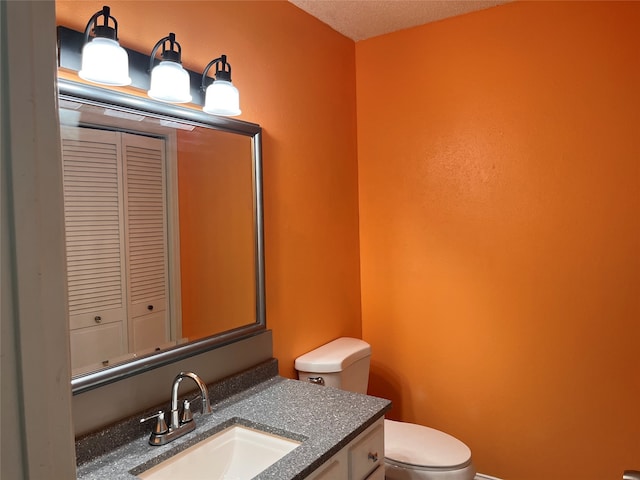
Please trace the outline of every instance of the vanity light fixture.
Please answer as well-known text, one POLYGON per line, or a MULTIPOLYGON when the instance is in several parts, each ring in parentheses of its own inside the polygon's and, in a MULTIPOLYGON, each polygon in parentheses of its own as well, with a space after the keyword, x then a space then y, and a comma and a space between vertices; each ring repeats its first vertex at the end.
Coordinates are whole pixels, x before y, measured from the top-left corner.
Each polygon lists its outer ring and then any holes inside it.
POLYGON ((149 97, 158 100, 171 103, 186 103, 191 101, 192 97, 190 93, 190 80, 189 73, 181 66, 181 46, 175 39, 175 33, 170 33, 169 35, 159 40, 153 48, 150 58, 149 69, 151 73, 150 89, 148 91, 149 97), (162 47, 160 63, 154 67, 155 56, 160 47, 162 47))
POLYGON ((121 86, 130 85, 137 89, 146 90, 149 97, 159 101, 178 104, 191 102, 202 106, 203 112, 220 116, 236 116, 241 114, 238 89, 233 85, 231 78, 231 67, 226 55, 221 55, 210 62, 202 72, 184 69, 181 62, 182 51, 174 33, 160 39, 153 48, 150 56, 138 51, 121 47, 117 40, 117 21, 110 14, 110 8, 106 6, 91 17, 84 33, 61 26, 57 26, 58 42, 58 66, 69 70, 78 71, 79 77, 92 82, 110 86, 121 86), (119 65, 114 65, 111 56, 105 56, 105 50, 116 54, 120 60, 119 65), (88 39, 91 31, 92 39, 88 39))
POLYGON ((128 57, 127 53, 118 43, 118 24, 116 19, 110 15, 110 7, 104 6, 102 10, 95 13, 88 22, 84 32, 84 40, 82 50, 82 58, 81 69, 78 74, 83 79, 95 83, 113 86, 122 86, 130 84, 128 57), (89 35, 92 30, 94 37, 90 42, 89 35), (97 24, 100 17, 104 18, 101 25, 97 24), (113 22, 113 27, 108 25, 110 18, 113 22))
POLYGON ((201 88, 205 92, 205 102, 203 107, 203 111, 210 114, 225 116, 236 116, 241 114, 239 103, 239 94, 238 90, 231 82, 231 66, 227 61, 226 55, 220 55, 222 56, 213 60, 205 67, 202 77, 201 88), (214 82, 205 88, 205 82, 207 78, 207 74, 215 63, 216 68, 214 82))

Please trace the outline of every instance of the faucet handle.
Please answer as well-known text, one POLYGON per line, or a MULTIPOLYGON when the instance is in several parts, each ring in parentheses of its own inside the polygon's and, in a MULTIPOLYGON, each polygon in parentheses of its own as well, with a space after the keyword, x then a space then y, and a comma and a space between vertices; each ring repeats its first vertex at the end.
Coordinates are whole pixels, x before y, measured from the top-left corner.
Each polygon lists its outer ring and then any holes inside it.
POLYGON ((154 434, 162 434, 167 433, 169 429, 166 423, 164 416, 165 415, 163 411, 158 411, 157 413, 145 418, 140 419, 140 423, 143 423, 149 420, 153 419, 157 417, 157 421, 153 431, 154 434))
POLYGON ((184 424, 193 421, 193 416, 190 407, 190 401, 186 399, 183 402, 183 408, 181 417, 180 424, 184 424))
MULTIPOLYGON (((201 393, 194 396, 189 400, 189 404, 194 402, 198 400, 201 400, 202 406, 202 414, 211 413, 213 412, 213 409, 210 403, 208 396, 205 399, 202 394, 203 393, 201 393)), ((186 398, 184 402, 187 402, 186 398)))

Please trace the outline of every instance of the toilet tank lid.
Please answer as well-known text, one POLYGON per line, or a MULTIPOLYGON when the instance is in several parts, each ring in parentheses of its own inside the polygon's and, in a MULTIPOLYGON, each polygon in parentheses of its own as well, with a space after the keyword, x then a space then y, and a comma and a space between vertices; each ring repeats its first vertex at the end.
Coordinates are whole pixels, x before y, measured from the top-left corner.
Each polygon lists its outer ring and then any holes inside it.
POLYGON ((363 340, 347 337, 341 337, 311 351, 299 357, 295 361, 295 369, 298 371, 307 372, 324 373, 339 372, 357 361, 371 355, 371 348, 369 344, 363 340))

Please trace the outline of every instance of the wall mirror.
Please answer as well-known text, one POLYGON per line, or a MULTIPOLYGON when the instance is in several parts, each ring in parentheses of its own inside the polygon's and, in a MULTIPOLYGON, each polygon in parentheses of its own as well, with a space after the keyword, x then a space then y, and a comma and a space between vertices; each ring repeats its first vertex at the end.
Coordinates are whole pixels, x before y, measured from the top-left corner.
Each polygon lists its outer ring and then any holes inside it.
POLYGON ((200 111, 60 78, 58 83, 64 187, 66 247, 72 368, 72 389, 75 394, 251 336, 266 329, 265 314, 261 144, 261 127, 255 124, 206 114, 200 111))

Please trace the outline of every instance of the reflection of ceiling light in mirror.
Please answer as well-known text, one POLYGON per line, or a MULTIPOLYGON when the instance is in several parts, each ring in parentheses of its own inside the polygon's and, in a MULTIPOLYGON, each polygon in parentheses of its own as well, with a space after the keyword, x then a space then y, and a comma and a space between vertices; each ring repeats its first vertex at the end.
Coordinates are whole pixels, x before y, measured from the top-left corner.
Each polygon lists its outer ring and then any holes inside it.
POLYGON ((190 131, 194 130, 194 126, 181 123, 167 120, 160 120, 160 125, 166 127, 190 131))
POLYGON ((58 103, 60 108, 70 109, 77 110, 81 108, 83 104, 63 99, 59 99, 58 103))
POLYGON ((104 109, 104 115, 107 116, 119 118, 136 121, 143 121, 145 118, 145 116, 116 110, 108 109, 104 109))
POLYGON ((77 106, 76 109, 59 108, 59 117, 61 125, 69 125, 76 126, 80 124, 81 112, 77 110, 77 106))

